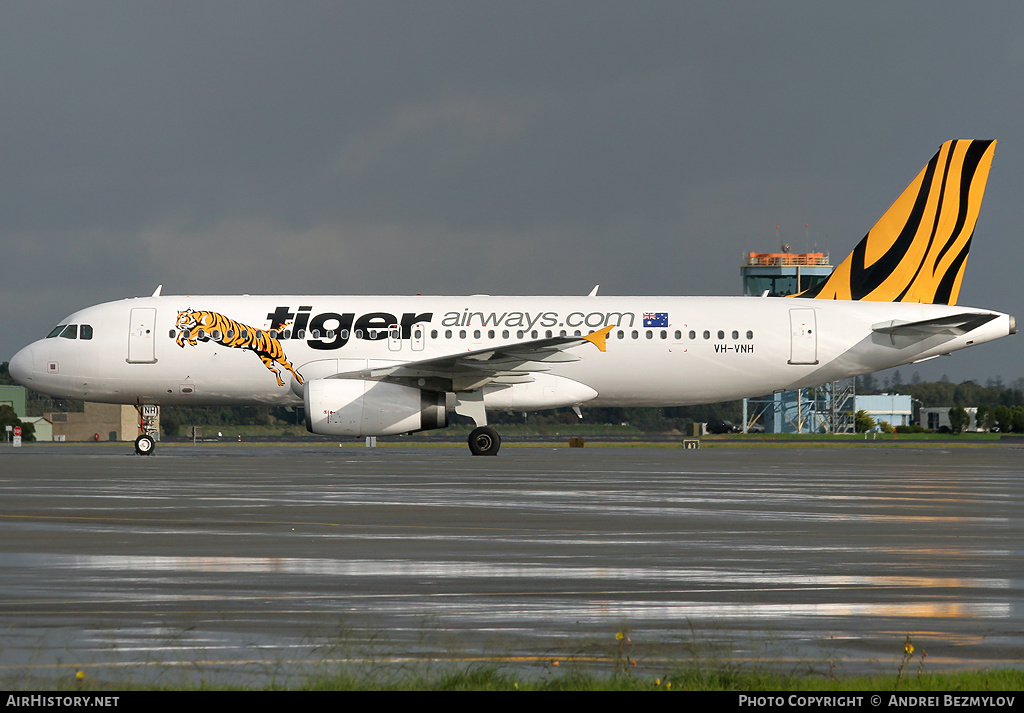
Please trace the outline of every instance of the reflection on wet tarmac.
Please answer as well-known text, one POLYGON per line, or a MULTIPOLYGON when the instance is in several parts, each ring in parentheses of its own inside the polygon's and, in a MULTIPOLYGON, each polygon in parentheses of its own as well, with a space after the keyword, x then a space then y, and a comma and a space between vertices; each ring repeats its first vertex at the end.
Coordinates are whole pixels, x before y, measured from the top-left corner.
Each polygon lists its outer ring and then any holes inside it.
POLYGON ((912 633, 938 665, 1019 665, 1024 636, 1020 455, 1018 448, 805 450, 509 449, 498 459, 473 459, 458 449, 382 448, 339 459, 337 449, 167 447, 155 458, 135 458, 89 446, 38 447, 0 454, 0 615, 6 634, 0 654, 0 672, 55 671, 71 660, 130 672, 134 666, 206 661, 220 672, 252 667, 254 661, 314 665, 339 635, 348 643, 386 641, 394 657, 494 650, 536 654, 567 651, 628 625, 634 638, 670 648, 698 637, 732 642, 739 653, 753 640, 771 640, 783 658, 817 657, 838 647, 850 670, 880 665, 912 633))
POLYGON ((459 561, 376 560, 372 561, 241 557, 166 557, 101 555, 89 556, 0 554, 0 568, 5 569, 28 565, 69 571, 80 570, 104 570, 118 577, 139 579, 139 572, 169 572, 181 575, 192 573, 268 573, 348 577, 408 577, 457 581, 475 578, 507 580, 556 579, 663 583, 683 582, 713 586, 719 591, 724 584, 812 589, 862 586, 866 587, 1006 589, 1011 585, 1006 578, 976 579, 901 576, 837 575, 806 575, 790 573, 744 572, 714 568, 672 569, 661 567, 589 567, 566 564, 494 563, 470 563, 459 561))

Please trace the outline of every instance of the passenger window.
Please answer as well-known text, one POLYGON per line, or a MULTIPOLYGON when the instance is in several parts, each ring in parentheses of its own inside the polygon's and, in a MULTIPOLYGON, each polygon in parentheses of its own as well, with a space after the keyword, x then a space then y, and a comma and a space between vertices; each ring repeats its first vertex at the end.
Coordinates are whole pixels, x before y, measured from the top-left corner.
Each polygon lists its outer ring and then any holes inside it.
POLYGON ((703 333, 703 338, 706 340, 710 339, 711 334, 709 330, 705 330, 703 333))
POLYGON ((667 331, 668 330, 661 330, 660 337, 661 335, 661 339, 667 339, 668 334, 667 331))
POLYGON ((617 339, 621 339, 620 340, 624 339, 624 331, 622 330, 618 330, 617 333, 617 339))
POLYGON ((503 330, 502 333, 502 338, 504 339, 508 339, 510 335, 509 330, 503 330))
POLYGON ((438 336, 438 331, 436 330, 431 330, 431 337, 432 339, 436 339, 438 336))
POLYGON ((694 330, 690 330, 688 336, 690 340, 696 339, 696 333, 694 330))
POLYGON ((631 335, 632 339, 636 340, 639 336, 639 334, 637 330, 632 330, 631 335))
POLYGON ((718 339, 720 339, 720 340, 725 338, 725 333, 723 330, 719 330, 717 334, 718 334, 718 339))
POLYGON ((748 330, 746 334, 746 337, 749 341, 749 339, 753 339, 753 332, 749 330, 748 330))
POLYGON ((445 331, 444 335, 446 339, 451 339, 452 337, 452 330, 445 330, 445 331))
POLYGON ((646 338, 649 340, 653 338, 653 332, 650 330, 646 330, 646 338))
POLYGON ((461 339, 465 339, 467 335, 467 334, 466 330, 460 330, 459 334, 459 338, 461 339))
POLYGON ((736 330, 735 329, 732 333, 732 339, 738 339, 739 337, 739 332, 736 330))

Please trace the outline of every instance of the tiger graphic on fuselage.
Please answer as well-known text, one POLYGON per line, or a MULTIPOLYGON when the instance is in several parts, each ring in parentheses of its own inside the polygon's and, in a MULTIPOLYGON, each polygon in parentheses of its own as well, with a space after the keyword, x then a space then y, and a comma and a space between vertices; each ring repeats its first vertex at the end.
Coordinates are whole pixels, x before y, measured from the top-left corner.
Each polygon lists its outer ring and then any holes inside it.
POLYGON ((304 383, 302 378, 287 359, 283 348, 279 341, 267 332, 235 321, 219 313, 210 311, 198 311, 190 308, 179 312, 176 324, 178 334, 175 341, 183 349, 186 341, 194 347, 200 341, 212 341, 227 347, 251 350, 257 354, 269 370, 275 374, 279 386, 284 386, 281 376, 281 372, 274 364, 279 364, 292 373, 299 384, 304 383), (202 336, 197 336, 201 329, 202 336))

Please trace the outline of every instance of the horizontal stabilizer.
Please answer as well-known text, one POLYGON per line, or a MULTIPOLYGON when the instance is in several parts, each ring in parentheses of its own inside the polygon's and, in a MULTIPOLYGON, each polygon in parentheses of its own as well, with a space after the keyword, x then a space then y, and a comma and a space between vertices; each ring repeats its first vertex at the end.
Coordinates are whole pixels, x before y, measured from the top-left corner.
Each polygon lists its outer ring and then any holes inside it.
POLYGON ((873 332, 895 336, 920 337, 929 335, 944 334, 958 336, 974 330, 995 319, 998 315, 972 312, 952 315, 933 319, 899 323, 895 321, 873 326, 873 332))

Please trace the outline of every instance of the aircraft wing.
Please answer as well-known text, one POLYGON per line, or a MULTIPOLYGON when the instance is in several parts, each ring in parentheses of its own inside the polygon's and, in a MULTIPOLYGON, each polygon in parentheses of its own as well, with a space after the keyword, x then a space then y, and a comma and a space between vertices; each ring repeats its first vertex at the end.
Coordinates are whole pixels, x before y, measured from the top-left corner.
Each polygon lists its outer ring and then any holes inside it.
POLYGON ((441 391, 462 392, 478 389, 489 383, 508 384, 532 382, 531 372, 547 371, 551 364, 578 361, 581 357, 564 350, 590 342, 602 352, 606 350, 607 335, 615 326, 611 325, 584 336, 553 337, 509 344, 422 360, 339 373, 327 378, 338 379, 358 379, 386 381, 441 391))

